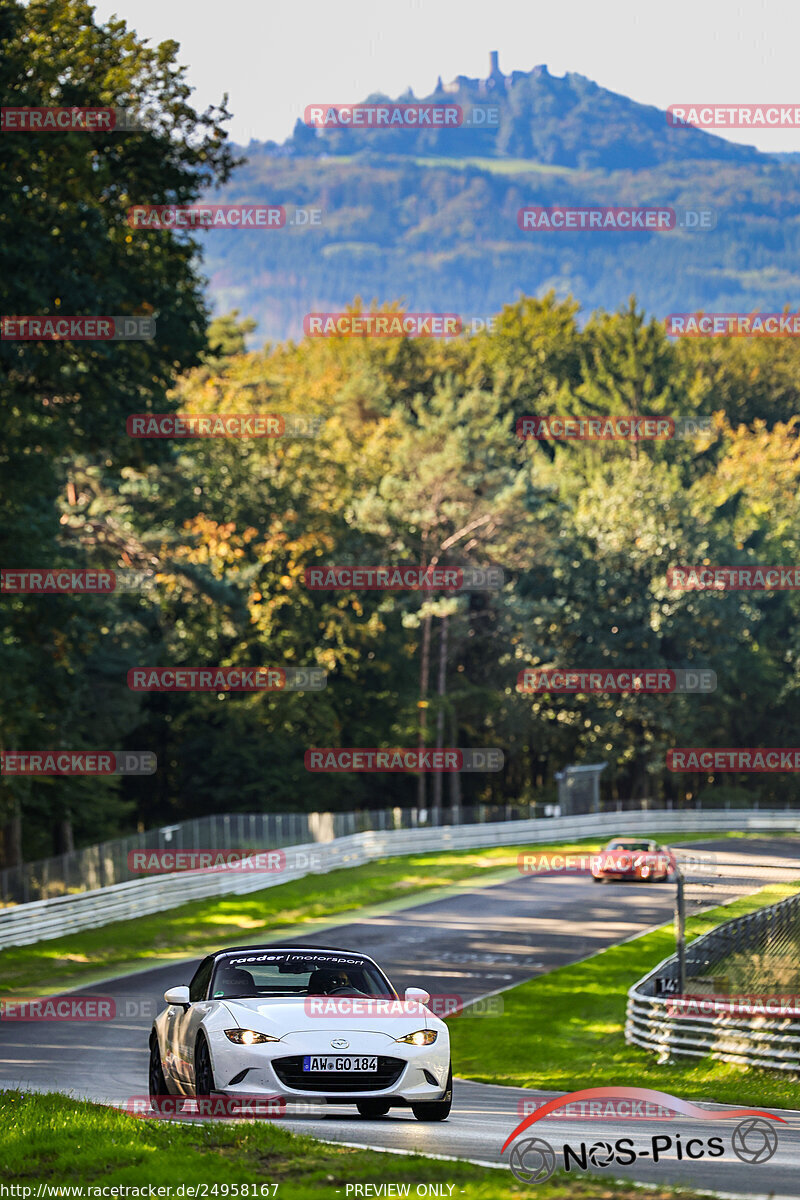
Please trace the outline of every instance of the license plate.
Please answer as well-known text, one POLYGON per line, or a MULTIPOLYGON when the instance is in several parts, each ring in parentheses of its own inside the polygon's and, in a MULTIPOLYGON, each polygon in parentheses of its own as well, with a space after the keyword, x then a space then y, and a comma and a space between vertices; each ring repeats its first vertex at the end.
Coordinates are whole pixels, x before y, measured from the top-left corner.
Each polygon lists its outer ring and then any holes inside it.
POLYGON ((303 1072, 377 1072, 377 1056, 303 1056, 303 1072))

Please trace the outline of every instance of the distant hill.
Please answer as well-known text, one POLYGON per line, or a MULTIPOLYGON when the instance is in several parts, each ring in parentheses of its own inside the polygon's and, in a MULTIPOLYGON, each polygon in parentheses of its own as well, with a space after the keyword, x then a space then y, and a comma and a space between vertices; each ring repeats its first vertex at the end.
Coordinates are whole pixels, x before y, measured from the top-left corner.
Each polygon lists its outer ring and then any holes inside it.
MULTIPOLYGON (((270 152, 290 156, 374 154, 523 158, 546 164, 585 169, 641 169, 676 161, 751 163, 762 157, 755 148, 734 144, 700 130, 669 127, 664 112, 608 90, 581 75, 568 72, 563 78, 551 76, 544 65, 504 76, 493 51, 488 76, 483 80, 460 76, 445 86, 440 81, 430 96, 415 98, 411 92, 397 99, 401 102, 457 103, 467 112, 474 104, 499 107, 499 123, 492 129, 482 126, 441 129, 311 129, 298 120, 293 136, 280 146, 267 142, 270 152)), ((364 103, 392 102, 388 96, 378 94, 365 98, 364 103)), ((339 102, 358 98, 336 97, 339 102)))
POLYGON ((321 226, 264 232, 224 231, 202 235, 212 300, 217 313, 235 307, 260 322, 254 342, 302 336, 302 318, 308 311, 341 309, 358 294, 367 302, 399 300, 412 310, 457 312, 467 318, 488 316, 521 294, 572 293, 586 309, 615 308, 634 292, 651 315, 696 308, 727 310, 796 307, 800 296, 800 164, 794 155, 768 155, 695 130, 670 129, 664 113, 610 92, 575 74, 553 79, 544 67, 503 77, 495 61, 486 80, 456 79, 424 99, 498 105, 501 119, 494 135, 480 129, 323 132, 302 126, 283 144, 251 142, 244 151, 249 161, 213 199, 223 202, 280 203, 324 210, 321 226), (716 228, 710 231, 554 233, 521 231, 516 212, 525 205, 654 205, 715 210, 716 228))

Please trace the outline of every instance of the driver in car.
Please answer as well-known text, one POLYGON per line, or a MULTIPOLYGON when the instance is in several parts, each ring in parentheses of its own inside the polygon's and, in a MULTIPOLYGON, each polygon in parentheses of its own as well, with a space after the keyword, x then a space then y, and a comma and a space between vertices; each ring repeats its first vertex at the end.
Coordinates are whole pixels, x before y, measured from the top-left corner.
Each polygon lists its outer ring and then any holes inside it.
POLYGON ((313 972, 309 980, 308 989, 308 995, 328 995, 344 990, 358 994, 362 994, 359 990, 351 981, 348 974, 344 970, 318 969, 313 972))

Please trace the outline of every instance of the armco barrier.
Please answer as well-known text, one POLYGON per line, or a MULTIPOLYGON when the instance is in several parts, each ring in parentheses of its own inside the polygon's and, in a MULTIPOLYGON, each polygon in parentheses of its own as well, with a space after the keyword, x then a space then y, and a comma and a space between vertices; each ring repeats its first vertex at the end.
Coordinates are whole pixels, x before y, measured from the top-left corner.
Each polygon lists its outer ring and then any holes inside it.
POLYGON ((311 842, 322 842, 362 832, 516 820, 535 815, 527 804, 461 805, 455 815, 449 806, 430 806, 423 809, 399 807, 329 812, 273 812, 208 814, 168 825, 144 830, 56 855, 0 869, 0 906, 33 902, 108 887, 139 878, 139 873, 130 868, 129 856, 133 852, 152 849, 181 851, 211 848, 216 850, 273 848, 282 849, 311 842))
POLYGON ((253 892, 313 874, 355 866, 380 858, 450 850, 544 843, 596 835, 609 836, 620 833, 621 825, 626 833, 693 832, 740 830, 800 830, 800 813, 789 811, 689 811, 585 814, 558 818, 385 831, 373 831, 287 848, 287 869, 275 874, 226 869, 209 873, 186 872, 143 878, 91 891, 0 909, 0 948, 52 939, 74 932, 169 909, 196 899, 253 892))
MULTIPOLYGON (((673 954, 629 989, 625 1035, 628 1042, 657 1053, 662 1063, 672 1056, 710 1057, 732 1063, 780 1069, 800 1073, 800 1017, 792 1015, 779 1016, 718 1013, 711 1015, 679 1016, 669 1011, 675 1001, 668 995, 655 995, 658 980, 670 991, 679 992, 677 957, 673 954)), ((691 978, 706 974, 735 949, 756 948, 759 935, 766 929, 777 932, 797 927, 800 916, 800 895, 789 897, 777 904, 726 922, 691 942, 686 949, 687 991, 691 990, 691 978)))

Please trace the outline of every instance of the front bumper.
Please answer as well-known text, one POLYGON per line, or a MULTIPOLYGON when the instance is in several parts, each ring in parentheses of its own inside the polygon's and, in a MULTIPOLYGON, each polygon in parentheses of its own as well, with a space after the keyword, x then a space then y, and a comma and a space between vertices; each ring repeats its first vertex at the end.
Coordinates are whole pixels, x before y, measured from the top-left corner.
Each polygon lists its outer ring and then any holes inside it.
POLYGON ((419 1047, 397 1042, 386 1034, 367 1033, 349 1034, 350 1046, 346 1051, 331 1049, 331 1039, 341 1031, 287 1034, 280 1042, 244 1047, 232 1045, 222 1033, 209 1039, 217 1090, 229 1096, 282 1096, 288 1099, 337 1102, 375 1098, 414 1103, 439 1099, 445 1090, 450 1062, 449 1038, 441 1035, 432 1046, 419 1047), (374 1072, 303 1072, 303 1059, 306 1055, 376 1056, 378 1069, 374 1072))

